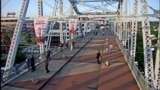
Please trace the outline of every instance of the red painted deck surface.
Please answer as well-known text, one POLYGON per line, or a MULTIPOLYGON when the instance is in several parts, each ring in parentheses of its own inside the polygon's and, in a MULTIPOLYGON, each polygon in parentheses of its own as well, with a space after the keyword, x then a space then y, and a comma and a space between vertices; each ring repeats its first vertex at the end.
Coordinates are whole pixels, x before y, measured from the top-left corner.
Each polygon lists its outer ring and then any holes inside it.
MULTIPOLYGON (((116 50, 110 53, 104 51, 102 58, 102 62, 108 61, 114 66, 105 67, 107 68, 102 68, 98 71, 94 72, 84 73, 76 75, 64 77, 59 78, 55 78, 50 81, 49 84, 44 87, 43 90, 93 90, 91 89, 98 90, 139 90, 139 88, 126 62, 124 57, 117 44, 114 38, 109 38, 109 42, 111 42, 114 46, 114 50, 116 50), (116 64, 115 66, 113 65, 116 64)), ((93 63, 97 63, 95 58, 95 54, 93 55, 94 54, 85 55, 85 54, 82 56, 77 56, 71 61, 74 62, 84 62, 93 63)), ((108 46, 98 45, 100 46, 88 47, 83 48, 85 49, 92 50, 103 49, 107 47, 108 46)), ((95 38, 91 43, 99 43, 103 44, 105 42, 99 41, 100 42, 94 42, 95 38)))
MULTIPOLYGON (((116 40, 115 42, 114 38, 109 38, 108 42, 113 44, 114 48, 114 51, 110 53, 105 51, 105 48, 109 46, 105 45, 104 44, 105 38, 95 38, 90 42, 88 46, 83 48, 84 52, 86 50, 90 50, 97 51, 98 49, 103 50, 104 50, 102 53, 102 60, 103 64, 99 65, 99 70, 90 72, 76 74, 74 75, 65 76, 61 77, 53 78, 44 86, 42 90, 139 90, 139 88, 128 66, 123 55, 118 46, 116 40), (107 66, 103 65, 105 61, 109 61, 111 65, 109 66, 107 66), (99 43, 99 45, 95 46, 90 46, 96 44, 99 43)), ((34 90, 40 89, 38 88, 44 83, 47 78, 46 79, 42 78, 44 79, 40 79, 40 83, 36 84, 32 84, 30 80, 26 81, 22 81, 14 83, 10 83, 9 86, 17 87, 22 88, 34 90)), ((87 54, 87 56, 85 52, 80 54, 79 54, 72 59, 71 62, 77 62, 93 63, 97 63, 96 61, 95 54, 87 54)), ((56 58, 56 59, 63 60, 61 56, 60 58, 56 58)))

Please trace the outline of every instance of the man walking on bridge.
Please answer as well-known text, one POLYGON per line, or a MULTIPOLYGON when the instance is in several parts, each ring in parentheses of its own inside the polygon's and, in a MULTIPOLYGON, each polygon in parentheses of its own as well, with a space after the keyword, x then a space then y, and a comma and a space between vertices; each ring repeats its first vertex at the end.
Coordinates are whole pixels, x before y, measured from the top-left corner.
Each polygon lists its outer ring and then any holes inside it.
POLYGON ((111 42, 109 45, 109 52, 111 52, 113 47, 113 44, 111 42))
POLYGON ((51 52, 48 48, 47 53, 47 57, 49 61, 50 59, 50 54, 51 52))
POLYGON ((46 55, 45 65, 46 73, 49 73, 50 71, 48 68, 49 63, 49 59, 46 55))
POLYGON ((101 64, 100 60, 99 60, 101 55, 99 49, 96 56, 97 60, 97 63, 100 64, 101 64))

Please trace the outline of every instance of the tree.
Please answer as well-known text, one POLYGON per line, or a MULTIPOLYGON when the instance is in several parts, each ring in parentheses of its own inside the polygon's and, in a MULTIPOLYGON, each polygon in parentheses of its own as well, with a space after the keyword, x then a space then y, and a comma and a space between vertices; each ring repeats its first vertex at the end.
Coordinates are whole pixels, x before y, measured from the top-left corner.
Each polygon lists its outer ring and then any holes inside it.
POLYGON ((22 50, 22 48, 18 47, 16 56, 15 60, 15 64, 18 64, 24 61, 25 59, 25 54, 21 52, 22 50))
POLYGON ((138 68, 139 66, 140 71, 144 71, 144 55, 143 50, 144 52, 143 48, 143 44, 142 31, 138 32, 137 33, 137 42, 136 51, 136 55, 135 59, 138 63, 138 68))
POLYGON ((32 38, 31 34, 27 34, 25 38, 28 43, 31 43, 32 42, 31 38, 32 38))

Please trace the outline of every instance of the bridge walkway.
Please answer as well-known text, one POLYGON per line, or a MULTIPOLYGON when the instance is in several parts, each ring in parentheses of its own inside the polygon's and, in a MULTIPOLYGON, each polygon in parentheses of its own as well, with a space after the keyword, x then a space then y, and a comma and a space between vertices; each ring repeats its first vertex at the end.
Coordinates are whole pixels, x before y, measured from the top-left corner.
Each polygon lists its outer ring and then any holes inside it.
POLYGON ((29 71, 25 73, 8 84, 3 87, 2 86, 2 90, 139 90, 139 88, 134 78, 118 45, 116 41, 114 36, 111 36, 110 32, 108 30, 107 35, 103 36, 101 32, 98 33, 98 35, 91 35, 87 36, 80 40, 76 41, 74 50, 72 52, 70 49, 66 49, 57 54, 53 57, 52 57, 49 65, 50 73, 46 73, 44 63, 42 63, 37 66, 36 67, 36 71, 34 72, 29 71), (100 50, 101 52, 102 59, 101 60, 102 64, 97 64, 96 57, 97 50, 100 50), (108 43, 112 43, 114 47, 114 49, 112 52, 108 52, 106 49, 108 46, 107 42, 108 43), (33 83, 31 79, 38 79, 38 83, 37 84, 33 83), (107 61, 111 64, 109 66, 105 65, 106 60, 107 61), (64 54, 66 57, 65 59, 63 56, 64 54))

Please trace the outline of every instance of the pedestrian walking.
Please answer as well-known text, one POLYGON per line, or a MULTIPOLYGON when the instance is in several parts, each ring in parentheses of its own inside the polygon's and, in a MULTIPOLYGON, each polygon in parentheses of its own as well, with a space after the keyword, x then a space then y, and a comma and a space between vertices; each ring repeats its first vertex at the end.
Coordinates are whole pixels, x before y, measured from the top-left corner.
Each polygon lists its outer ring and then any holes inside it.
POLYGON ((102 31, 104 37, 105 33, 103 30, 103 33, 102 31))
POLYGON ((113 44, 111 42, 109 45, 109 52, 111 52, 113 48, 113 44))
POLYGON ((73 41, 70 41, 71 51, 73 51, 73 49, 74 45, 72 44, 74 44, 73 41))
POLYGON ((47 52, 47 56, 48 60, 50 60, 50 56, 51 52, 48 48, 47 52))
POLYGON ((36 70, 35 65, 35 60, 33 55, 32 55, 30 60, 31 66, 31 72, 34 72, 36 70))
POLYGON ((100 59, 100 55, 101 57, 100 51, 98 49, 96 57, 97 59, 97 63, 100 64, 101 64, 100 59))
POLYGON ((49 73, 51 71, 48 69, 49 61, 47 56, 46 55, 45 65, 46 73, 49 73))
POLYGON ((60 52, 63 46, 63 43, 60 43, 59 46, 59 50, 60 52))
POLYGON ((29 71, 30 69, 30 58, 27 56, 25 60, 26 65, 29 71))
POLYGON ((67 44, 65 44, 67 49, 68 49, 68 42, 65 43, 67 44))

